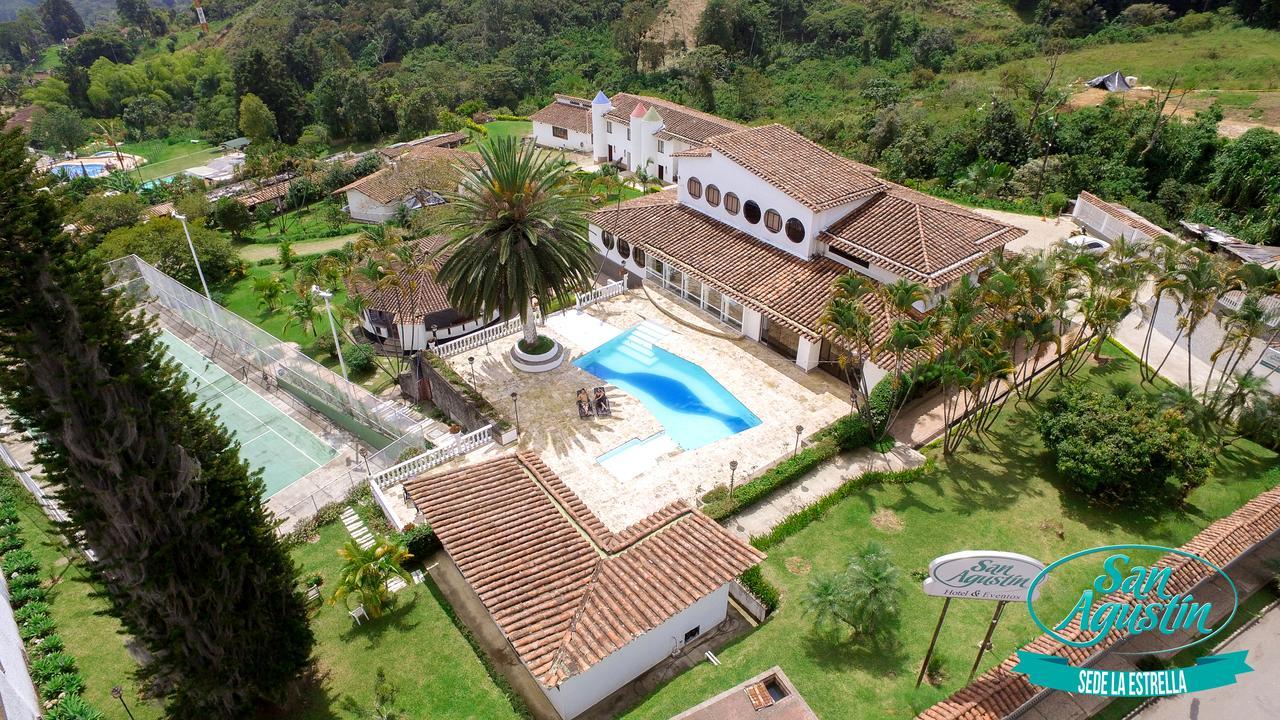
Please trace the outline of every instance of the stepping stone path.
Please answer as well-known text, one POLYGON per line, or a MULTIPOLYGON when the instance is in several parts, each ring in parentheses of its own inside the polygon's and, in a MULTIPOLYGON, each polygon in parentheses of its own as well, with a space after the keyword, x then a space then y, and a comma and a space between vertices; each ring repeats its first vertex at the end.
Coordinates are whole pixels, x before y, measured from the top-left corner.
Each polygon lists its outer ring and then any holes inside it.
MULTIPOLYGON (((341 515, 341 520, 351 536, 362 549, 368 549, 375 544, 375 537, 359 517, 353 507, 348 507, 341 515)), ((405 588, 407 584, 404 580, 398 577, 392 577, 387 583, 387 590, 393 593, 405 588)))
POLYGON ((341 515, 341 520, 351 536, 354 538, 361 549, 367 549, 373 545, 375 541, 373 535, 356 513, 352 507, 348 507, 341 515))

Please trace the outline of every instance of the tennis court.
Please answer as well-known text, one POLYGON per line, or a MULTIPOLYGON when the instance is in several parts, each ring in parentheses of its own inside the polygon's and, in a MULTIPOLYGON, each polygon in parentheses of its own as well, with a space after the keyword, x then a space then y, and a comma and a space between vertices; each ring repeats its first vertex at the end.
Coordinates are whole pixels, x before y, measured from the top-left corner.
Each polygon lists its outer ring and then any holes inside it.
POLYGON ((241 456, 253 468, 262 468, 267 498, 335 457, 335 451, 306 428, 182 340, 165 329, 159 336, 169 353, 186 371, 188 386, 201 402, 207 403, 226 428, 241 444, 241 456))

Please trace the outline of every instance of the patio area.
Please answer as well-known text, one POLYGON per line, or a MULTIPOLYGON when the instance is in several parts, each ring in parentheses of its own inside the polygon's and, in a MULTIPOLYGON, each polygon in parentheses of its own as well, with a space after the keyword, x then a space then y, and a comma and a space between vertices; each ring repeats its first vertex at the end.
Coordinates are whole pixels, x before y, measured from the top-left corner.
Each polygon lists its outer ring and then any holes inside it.
POLYGON ((806 437, 848 411, 845 386, 821 370, 806 374, 789 360, 746 338, 724 339, 730 328, 714 323, 663 294, 637 289, 580 310, 551 316, 540 331, 564 344, 568 356, 558 369, 537 375, 516 371, 507 354, 520 335, 510 336, 448 359, 460 376, 473 383, 508 420, 516 422, 511 393, 518 392, 520 448, 536 451, 612 530, 618 531, 676 499, 693 500, 716 484, 730 481, 730 461, 737 461, 736 482, 741 483, 794 451, 798 424, 806 437), (759 424, 692 450, 684 450, 666 435, 662 424, 638 399, 572 364, 584 354, 640 323, 666 332, 652 344, 700 366, 760 420, 759 424), (577 390, 606 386, 612 410, 611 416, 580 419, 575 401, 577 390), (597 459, 631 442, 603 465, 597 459))

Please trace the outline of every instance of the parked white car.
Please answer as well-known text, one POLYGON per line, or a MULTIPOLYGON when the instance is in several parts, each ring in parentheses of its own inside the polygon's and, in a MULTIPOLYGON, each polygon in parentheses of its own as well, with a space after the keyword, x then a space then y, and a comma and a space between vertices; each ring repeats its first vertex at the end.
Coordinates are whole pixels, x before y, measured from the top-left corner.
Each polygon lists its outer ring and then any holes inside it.
POLYGON ((1111 246, 1107 241, 1084 234, 1077 234, 1069 237, 1063 240, 1063 243, 1070 247, 1077 248, 1088 254, 1102 254, 1109 250, 1111 246))

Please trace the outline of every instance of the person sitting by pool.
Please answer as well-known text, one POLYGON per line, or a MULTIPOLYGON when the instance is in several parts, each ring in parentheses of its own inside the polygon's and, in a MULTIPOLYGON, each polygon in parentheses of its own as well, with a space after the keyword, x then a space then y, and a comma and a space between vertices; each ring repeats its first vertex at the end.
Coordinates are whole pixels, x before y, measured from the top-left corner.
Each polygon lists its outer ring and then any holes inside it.
POLYGON ((585 388, 580 388, 577 392, 577 405, 580 418, 584 419, 589 417, 593 414, 592 410, 592 406, 585 388))
POLYGON ((597 416, 606 416, 611 415, 611 410, 609 405, 609 401, 606 395, 603 387, 596 387, 593 392, 594 394, 594 401, 595 411, 597 416))

